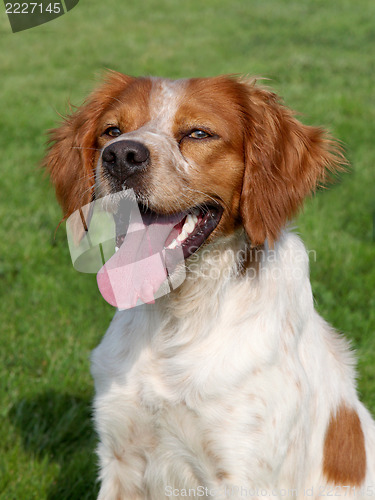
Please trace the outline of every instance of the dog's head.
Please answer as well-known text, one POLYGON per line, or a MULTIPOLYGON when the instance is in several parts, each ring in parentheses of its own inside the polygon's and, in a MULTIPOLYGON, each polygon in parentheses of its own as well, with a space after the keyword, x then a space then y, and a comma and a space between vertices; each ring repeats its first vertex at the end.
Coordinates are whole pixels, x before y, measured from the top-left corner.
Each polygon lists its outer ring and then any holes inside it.
POLYGON ((291 111, 281 104, 275 94, 256 85, 248 80, 225 76, 174 81, 156 78, 135 78, 111 71, 106 80, 75 113, 69 116, 61 126, 51 132, 52 145, 45 159, 66 217, 95 198, 130 188, 134 190, 142 211, 146 211, 150 217, 181 212, 189 214, 179 226, 180 236, 178 244, 183 246, 185 257, 194 249, 218 236, 230 234, 243 225, 253 246, 262 245, 266 238, 273 243, 288 220, 298 211, 305 197, 326 180, 327 173, 336 171, 343 159, 338 146, 322 129, 303 125, 295 119, 291 111))

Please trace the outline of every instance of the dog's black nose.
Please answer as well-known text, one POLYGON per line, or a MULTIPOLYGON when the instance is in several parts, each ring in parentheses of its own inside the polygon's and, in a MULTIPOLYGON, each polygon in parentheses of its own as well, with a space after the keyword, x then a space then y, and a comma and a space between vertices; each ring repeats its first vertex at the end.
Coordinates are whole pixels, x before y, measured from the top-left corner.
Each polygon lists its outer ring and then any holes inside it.
POLYGON ((150 159, 150 153, 147 147, 142 143, 130 140, 120 140, 109 145, 103 150, 102 157, 102 163, 107 172, 121 182, 123 182, 134 174, 138 173, 143 170, 148 166, 150 159))

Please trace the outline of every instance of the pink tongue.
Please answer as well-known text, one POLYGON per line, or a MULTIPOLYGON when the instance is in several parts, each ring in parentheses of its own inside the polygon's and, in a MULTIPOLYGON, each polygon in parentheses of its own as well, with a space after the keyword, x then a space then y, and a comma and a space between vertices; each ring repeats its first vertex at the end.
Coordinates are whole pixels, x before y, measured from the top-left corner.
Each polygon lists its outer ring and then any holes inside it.
MULTIPOLYGON (((145 224, 139 220, 130 223, 124 241, 119 249, 103 266, 97 274, 97 281, 99 289, 104 299, 112 305, 121 309, 126 309, 134 307, 139 299, 145 303, 153 303, 155 294, 167 277, 164 245, 174 226, 184 218, 186 214, 176 214, 176 215, 159 217, 154 223, 145 224)), ((181 249, 178 260, 183 260, 181 249)), ((177 264, 175 257, 173 267, 177 264)))

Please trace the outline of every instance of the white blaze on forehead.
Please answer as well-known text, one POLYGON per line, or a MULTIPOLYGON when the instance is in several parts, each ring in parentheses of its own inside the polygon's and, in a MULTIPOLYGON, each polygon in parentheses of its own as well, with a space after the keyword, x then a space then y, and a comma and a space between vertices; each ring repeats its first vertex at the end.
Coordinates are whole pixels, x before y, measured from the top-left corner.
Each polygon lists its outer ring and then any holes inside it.
MULTIPOLYGON (((152 85, 149 97, 149 104, 150 120, 140 128, 136 130, 122 134, 113 140, 108 144, 124 140, 132 140, 141 142, 153 151, 156 151, 159 159, 162 163, 172 163, 175 167, 177 171, 186 172, 192 167, 181 154, 178 144, 173 135, 173 127, 176 114, 184 98, 185 90, 188 85, 188 80, 171 80, 152 77, 151 79, 152 85)), ((100 157, 98 162, 97 171, 98 179, 102 162, 100 157)))
POLYGON ((150 124, 154 125, 159 131, 162 131, 168 134, 172 134, 173 125, 176 113, 182 101, 185 90, 187 86, 187 80, 168 80, 153 78, 149 104, 150 112, 150 124))
POLYGON ((159 78, 151 78, 152 84, 149 99, 149 103, 150 121, 138 130, 138 136, 140 132, 146 145, 158 152, 159 160, 165 163, 172 163, 177 171, 188 171, 190 166, 181 153, 177 142, 174 137, 174 125, 176 114, 184 98, 185 90, 188 85, 188 80, 171 80, 159 78))

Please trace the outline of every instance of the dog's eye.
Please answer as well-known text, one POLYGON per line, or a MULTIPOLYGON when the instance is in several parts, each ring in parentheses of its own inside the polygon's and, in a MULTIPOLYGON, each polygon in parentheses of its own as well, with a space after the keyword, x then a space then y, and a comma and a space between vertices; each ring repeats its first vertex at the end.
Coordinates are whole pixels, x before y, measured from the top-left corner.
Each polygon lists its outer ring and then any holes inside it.
POLYGON ((104 131, 103 135, 107 135, 111 137, 117 137, 121 135, 122 133, 120 129, 118 127, 112 126, 113 127, 109 127, 104 131))
POLYGON ((187 136, 194 139, 204 139, 212 136, 207 132, 203 130, 194 130, 187 136))

